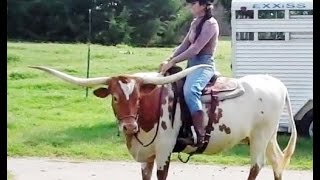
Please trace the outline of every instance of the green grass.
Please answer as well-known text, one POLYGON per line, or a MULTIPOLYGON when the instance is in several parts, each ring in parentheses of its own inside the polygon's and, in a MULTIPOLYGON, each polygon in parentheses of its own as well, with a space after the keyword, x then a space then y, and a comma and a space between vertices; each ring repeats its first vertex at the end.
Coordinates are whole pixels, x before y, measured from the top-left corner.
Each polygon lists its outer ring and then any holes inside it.
POLYGON ((10 171, 7 171, 7 180, 14 180, 14 177, 10 171))
MULTIPOLYGON (((74 75, 85 77, 86 73, 87 45, 83 44, 24 43, 8 42, 8 70, 7 74, 8 86, 7 94, 8 100, 8 117, 7 121, 8 139, 8 155, 13 157, 22 156, 64 157, 80 159, 131 160, 122 137, 117 137, 117 127, 110 104, 110 98, 104 101, 93 96, 89 89, 89 97, 85 99, 85 89, 73 86, 44 73, 27 67, 31 65, 43 65, 59 69, 74 75)), ((91 76, 97 76, 125 74, 144 71, 157 71, 159 63, 171 54, 172 48, 135 48, 122 45, 111 47, 91 45, 91 76)), ((192 158, 191 162, 199 163, 241 165, 250 164, 248 146, 240 145, 229 151, 213 156, 198 155, 192 158)), ((312 149, 313 141, 299 138, 296 151, 289 168, 300 169, 312 169, 312 149)), ((231 76, 230 66, 231 42, 223 38, 220 42, 216 56, 217 69, 226 76, 231 76)), ((282 135, 279 139, 282 147, 286 145, 288 137, 282 135)), ((177 160, 176 153, 172 159, 177 160)))

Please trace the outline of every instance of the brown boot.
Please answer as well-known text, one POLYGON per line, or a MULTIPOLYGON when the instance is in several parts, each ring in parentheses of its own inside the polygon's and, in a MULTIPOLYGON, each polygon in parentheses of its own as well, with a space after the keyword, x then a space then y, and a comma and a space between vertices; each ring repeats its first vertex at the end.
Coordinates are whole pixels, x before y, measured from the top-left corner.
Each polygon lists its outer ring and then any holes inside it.
MULTIPOLYGON (((190 145, 200 147, 204 144, 205 130, 203 126, 202 126, 204 119, 204 112, 201 110, 200 110, 196 112, 192 115, 193 126, 192 125, 191 129, 194 128, 194 130, 196 134, 196 140, 192 137, 182 138, 178 138, 178 142, 179 141, 186 145, 190 145)), ((194 134, 193 136, 195 136, 194 134)))

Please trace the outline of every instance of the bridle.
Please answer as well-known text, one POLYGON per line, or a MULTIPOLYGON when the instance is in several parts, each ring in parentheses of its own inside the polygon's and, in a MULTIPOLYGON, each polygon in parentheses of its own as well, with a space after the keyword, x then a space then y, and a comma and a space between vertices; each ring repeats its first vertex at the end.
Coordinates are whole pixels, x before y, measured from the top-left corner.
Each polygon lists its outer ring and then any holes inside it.
MULTIPOLYGON (((143 144, 143 142, 138 138, 138 134, 140 131, 140 127, 138 123, 138 128, 139 128, 137 133, 134 134, 134 136, 141 146, 142 145, 143 147, 147 147, 151 145, 155 140, 158 134, 159 127, 160 123, 160 115, 158 119, 158 120, 155 134, 152 140, 147 144, 143 144)), ((137 122, 138 122, 140 106, 139 105, 137 112, 137 114, 135 115, 127 115, 120 118, 115 113, 116 118, 120 121, 124 120, 122 119, 130 118, 134 118, 136 123, 137 122)), ((159 103, 160 103, 158 112, 160 112, 161 108, 163 89, 163 84, 161 87, 159 98, 159 103)))

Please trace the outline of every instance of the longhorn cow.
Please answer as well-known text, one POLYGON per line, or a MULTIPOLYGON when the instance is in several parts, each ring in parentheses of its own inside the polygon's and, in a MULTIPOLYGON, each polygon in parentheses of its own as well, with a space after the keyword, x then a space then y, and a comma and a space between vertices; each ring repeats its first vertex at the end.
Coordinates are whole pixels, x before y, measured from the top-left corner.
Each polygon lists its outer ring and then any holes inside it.
MULTIPOLYGON (((205 118, 206 123, 213 120, 211 129, 208 134, 209 142, 203 152, 205 154, 215 154, 244 142, 248 143, 250 147, 251 167, 248 179, 254 180, 265 163, 265 156, 272 166, 275 180, 281 180, 283 171, 289 163, 295 149, 297 134, 287 89, 281 81, 268 75, 249 75, 238 79, 218 77, 215 86, 208 86, 217 98, 215 107, 211 107, 213 100, 211 95, 202 95, 203 107, 207 114, 205 118), (277 142, 277 131, 280 117, 286 104, 291 126, 291 136, 286 148, 282 152, 277 142), (238 85, 231 89, 222 88, 233 84, 238 85), (235 93, 237 91, 243 93, 235 93)), ((181 115, 183 115, 181 109, 182 103, 178 100, 173 108, 173 100, 176 96, 173 84, 186 76, 197 68, 208 68, 207 65, 198 65, 168 76, 163 76, 157 73, 141 73, 111 77, 83 78, 78 78, 50 68, 38 66, 31 67, 44 71, 70 83, 81 86, 88 87, 101 86, 93 91, 96 97, 105 98, 110 94, 112 98, 112 106, 114 113, 125 136, 127 148, 134 159, 141 163, 142 180, 151 180, 152 172, 155 161, 157 166, 157 180, 163 180, 167 178, 171 155, 174 151, 182 125, 181 115)), ((191 154, 198 149, 192 146, 187 146, 175 152, 183 152, 191 154)))

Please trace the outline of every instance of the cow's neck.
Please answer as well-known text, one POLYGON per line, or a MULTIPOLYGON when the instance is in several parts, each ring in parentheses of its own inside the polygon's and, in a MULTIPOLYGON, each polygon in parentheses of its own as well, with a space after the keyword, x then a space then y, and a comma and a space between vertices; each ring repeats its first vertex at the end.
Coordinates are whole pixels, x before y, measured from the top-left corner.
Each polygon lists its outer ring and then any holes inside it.
MULTIPOLYGON (((162 104, 169 103, 166 100, 168 96, 168 86, 164 85, 166 86, 161 87, 161 86, 156 87, 151 93, 145 94, 140 97, 140 101, 139 106, 140 106, 138 120, 137 120, 140 131, 143 131, 147 133, 151 131, 154 127, 155 128, 160 118, 163 114, 164 109, 160 108, 162 104)), ((126 137, 126 141, 128 149, 132 148, 131 147, 131 141, 133 137, 132 135, 128 136, 129 135, 125 135, 126 137)))
POLYGON ((168 94, 168 90, 165 86, 161 91, 161 87, 155 87, 157 88, 150 93, 141 96, 140 103, 138 124, 140 128, 146 132, 148 132, 154 128, 154 125, 158 123, 160 116, 162 116, 163 110, 160 108, 162 103, 163 104, 167 102, 164 101, 168 94), (162 97, 161 95, 162 92, 162 97))

